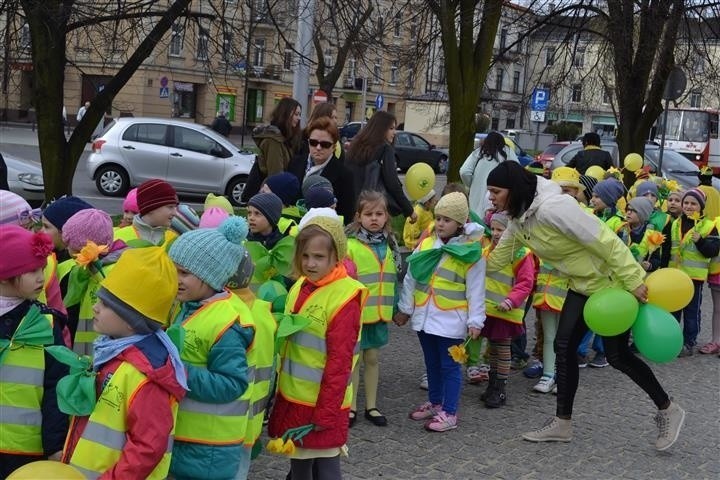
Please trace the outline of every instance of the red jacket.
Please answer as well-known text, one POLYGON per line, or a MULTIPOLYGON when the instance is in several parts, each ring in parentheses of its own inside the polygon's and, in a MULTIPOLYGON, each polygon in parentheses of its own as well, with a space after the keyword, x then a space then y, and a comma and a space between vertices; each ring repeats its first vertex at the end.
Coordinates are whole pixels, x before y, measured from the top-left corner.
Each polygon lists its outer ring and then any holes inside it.
MULTIPOLYGON (((352 357, 360 329, 360 296, 354 301, 348 302, 336 315, 329 325, 326 333, 327 359, 321 383, 319 395, 315 407, 300 405, 285 398, 278 391, 269 422, 268 430, 270 437, 279 437, 289 429, 313 423, 317 429, 305 436, 300 447, 312 449, 323 449, 343 446, 347 442, 349 409, 340 409, 352 370, 352 357)), ((301 288, 293 311, 297 312, 311 293, 318 287, 306 279, 301 288)))
MULTIPOLYGON (((119 461, 99 478, 103 480, 115 479, 120 480, 145 479, 159 463, 166 451, 169 437, 175 422, 168 398, 169 394, 179 401, 185 396, 185 391, 178 383, 175 377, 175 371, 170 361, 165 348, 153 334, 125 350, 119 355, 102 366, 96 377, 96 391, 98 398, 107 380, 119 367, 123 362, 129 362, 146 375, 149 381, 139 388, 130 406, 127 420, 128 430, 126 443, 119 461)), ((63 461, 67 464, 87 424, 89 417, 75 417, 72 422, 63 454, 63 461)))

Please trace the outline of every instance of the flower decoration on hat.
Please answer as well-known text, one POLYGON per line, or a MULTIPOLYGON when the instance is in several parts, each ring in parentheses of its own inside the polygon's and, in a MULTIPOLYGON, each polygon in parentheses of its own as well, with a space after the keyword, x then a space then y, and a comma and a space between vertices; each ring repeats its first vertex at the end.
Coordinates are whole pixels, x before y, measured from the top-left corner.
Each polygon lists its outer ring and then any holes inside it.
POLYGON ((32 236, 30 241, 31 251, 34 256, 40 258, 44 258, 51 254, 53 250, 53 245, 46 234, 42 233, 37 233, 32 236))
POLYGON ((675 180, 662 179, 662 180, 658 187, 658 198, 661 202, 667 199, 671 193, 676 192, 681 190, 679 183, 675 180))
POLYGON ((92 265, 104 278, 105 276, 100 263, 100 256, 108 253, 109 249, 108 245, 98 245, 92 241, 88 241, 86 245, 81 249, 79 253, 74 255, 75 260, 78 265, 82 267, 87 268, 92 265))
POLYGON ((614 167, 610 167, 606 172, 605 178, 608 178, 613 177, 619 180, 622 180, 622 171, 614 167))

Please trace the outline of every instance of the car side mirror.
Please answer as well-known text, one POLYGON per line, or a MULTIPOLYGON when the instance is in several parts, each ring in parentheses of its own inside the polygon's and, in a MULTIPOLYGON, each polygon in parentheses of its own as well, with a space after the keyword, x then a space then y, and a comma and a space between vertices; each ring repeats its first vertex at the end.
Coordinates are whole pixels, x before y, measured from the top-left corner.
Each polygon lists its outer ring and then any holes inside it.
POLYGON ((217 157, 224 157, 224 152, 222 148, 215 147, 210 150, 210 155, 217 157))
POLYGON ((431 144, 428 149, 431 150, 435 149, 436 147, 435 145, 431 144))

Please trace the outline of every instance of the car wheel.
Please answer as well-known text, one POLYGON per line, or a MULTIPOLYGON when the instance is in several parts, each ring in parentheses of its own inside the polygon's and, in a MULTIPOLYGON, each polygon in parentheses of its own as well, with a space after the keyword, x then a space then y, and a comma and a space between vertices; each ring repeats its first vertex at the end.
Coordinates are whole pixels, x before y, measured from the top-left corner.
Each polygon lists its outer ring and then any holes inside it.
POLYGON ((96 175, 96 186, 99 192, 104 195, 107 196, 117 197, 125 195, 129 188, 129 181, 127 173, 122 167, 115 165, 109 165, 100 168, 96 175))
POLYGON ((448 167, 448 157, 444 155, 442 155, 439 159, 438 164, 437 173, 443 174, 447 173, 448 167))
POLYGON ((226 195, 230 201, 234 206, 242 206, 241 201, 242 195, 247 183, 248 177, 247 175, 240 175, 233 178, 228 184, 226 190, 226 195))

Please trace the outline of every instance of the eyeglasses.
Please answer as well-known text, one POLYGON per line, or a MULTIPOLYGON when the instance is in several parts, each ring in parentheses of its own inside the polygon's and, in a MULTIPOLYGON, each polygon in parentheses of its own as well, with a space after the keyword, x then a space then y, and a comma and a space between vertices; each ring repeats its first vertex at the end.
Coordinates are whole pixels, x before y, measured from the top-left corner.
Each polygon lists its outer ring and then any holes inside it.
POLYGON ((331 148, 334 144, 333 142, 323 141, 318 140, 314 139, 309 139, 308 142, 311 147, 317 147, 318 145, 323 149, 327 149, 331 148))

